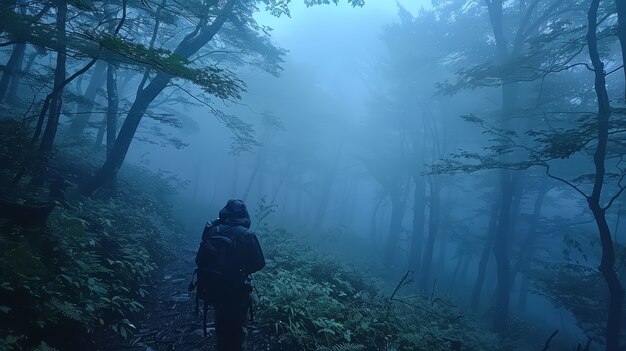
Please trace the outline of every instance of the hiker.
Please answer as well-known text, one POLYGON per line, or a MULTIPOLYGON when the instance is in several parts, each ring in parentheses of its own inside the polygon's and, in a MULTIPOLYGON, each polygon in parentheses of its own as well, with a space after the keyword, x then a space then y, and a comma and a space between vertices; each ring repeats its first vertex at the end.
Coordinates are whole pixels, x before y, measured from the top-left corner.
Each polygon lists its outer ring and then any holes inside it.
POLYGON ((231 199, 219 213, 219 218, 207 224, 202 235, 202 241, 196 257, 197 270, 197 282, 190 284, 190 290, 197 287, 196 303, 198 299, 204 300, 204 334, 207 335, 206 324, 207 320, 208 304, 213 305, 215 321, 215 330, 217 341, 217 350, 222 351, 233 351, 246 350, 246 323, 251 301, 252 287, 250 281, 250 274, 257 272, 265 266, 264 256, 257 238, 253 232, 249 230, 251 223, 244 201, 231 199))

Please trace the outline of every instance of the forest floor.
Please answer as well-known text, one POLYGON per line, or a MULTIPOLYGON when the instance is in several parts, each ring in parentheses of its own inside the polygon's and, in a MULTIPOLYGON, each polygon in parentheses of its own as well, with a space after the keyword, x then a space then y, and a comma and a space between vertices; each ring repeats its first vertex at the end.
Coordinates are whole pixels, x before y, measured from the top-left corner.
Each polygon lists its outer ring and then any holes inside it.
MULTIPOLYGON (((199 350, 206 351, 216 350, 216 339, 213 324, 213 314, 210 307, 208 317, 208 337, 203 337, 202 312, 202 301, 199 302, 200 313, 196 318, 195 311, 195 292, 188 293, 187 288, 195 265, 194 260, 196 248, 187 247, 177 250, 175 258, 163 267, 160 281, 157 280, 154 288, 144 303, 145 308, 138 317, 134 319, 137 328, 134 336, 129 338, 126 343, 120 342, 118 337, 109 337, 102 343, 98 342, 98 349, 105 350, 168 351, 172 350, 191 351, 199 350)), ((262 337, 262 332, 256 328, 254 324, 248 323, 248 350, 277 350, 281 348, 270 347, 271 338, 262 337)))

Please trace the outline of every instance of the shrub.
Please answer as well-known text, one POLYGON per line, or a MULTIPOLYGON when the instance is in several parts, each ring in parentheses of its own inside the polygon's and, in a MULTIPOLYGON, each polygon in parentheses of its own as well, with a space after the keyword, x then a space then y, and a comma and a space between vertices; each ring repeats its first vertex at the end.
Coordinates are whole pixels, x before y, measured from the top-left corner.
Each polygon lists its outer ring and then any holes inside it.
POLYGON ((496 336, 465 319, 460 317, 458 310, 439 299, 433 300, 429 297, 402 297, 402 301, 410 301, 411 306, 390 301, 390 288, 345 263, 319 253, 284 229, 267 227, 259 234, 268 262, 268 267, 255 277, 258 294, 257 315, 262 328, 280 342, 296 349, 313 350, 449 350, 451 341, 461 341, 465 350, 495 350, 499 348, 496 336))

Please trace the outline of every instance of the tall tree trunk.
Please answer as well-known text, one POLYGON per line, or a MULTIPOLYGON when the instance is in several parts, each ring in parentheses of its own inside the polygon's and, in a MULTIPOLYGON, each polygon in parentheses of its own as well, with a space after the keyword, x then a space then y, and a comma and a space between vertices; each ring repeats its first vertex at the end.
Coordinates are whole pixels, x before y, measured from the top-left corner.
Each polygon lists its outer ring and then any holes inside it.
MULTIPOLYGON (((16 102, 17 98, 17 93, 20 79, 23 74, 22 67, 26 49, 26 43, 20 42, 15 44, 12 53, 6 66, 5 71, 0 82, 0 103, 4 100, 11 102, 16 102)), ((19 6, 19 11, 21 15, 26 15, 27 6, 22 3, 19 6)))
POLYGON ((7 63, 1 79, 0 80, 0 102, 7 100, 11 101, 11 89, 17 89, 18 78, 21 73, 22 66, 26 47, 26 43, 18 43, 13 46, 13 50, 7 63))
MULTIPOLYGON (((508 318, 510 293, 509 231, 511 227, 511 209, 513 202, 516 176, 511 177, 510 171, 501 171, 500 179, 501 197, 497 227, 494 240, 494 252, 497 268, 497 289, 494 319, 494 330, 501 333, 505 332, 508 318)), ((492 27, 496 44, 495 56, 498 64, 503 65, 510 59, 509 48, 509 43, 505 37, 504 30, 503 0, 486 0, 490 22, 492 27)), ((502 95, 501 125, 505 130, 508 117, 515 107, 517 95, 514 83, 503 76, 501 89, 502 95)))
MULTIPOLYGON (((32 185, 43 186, 46 174, 49 155, 52 150, 60 116, 62 107, 62 102, 63 88, 66 84, 66 65, 67 55, 65 51, 65 45, 63 45, 57 53, 56 64, 54 78, 54 86, 53 91, 49 97, 49 105, 48 116, 46 125, 39 148, 40 159, 40 163, 38 172, 31 181, 32 185)), ((60 43, 64 43, 66 39, 66 29, 67 3, 63 0, 57 0, 57 14, 56 21, 57 39, 60 43)))
POLYGON ((412 227, 411 244, 409 258, 409 269, 415 274, 419 274, 420 270, 420 263, 422 256, 422 242, 424 233, 425 215, 425 184, 424 177, 416 174, 413 178, 415 187, 414 192, 413 219, 412 227))
POLYGON ((376 203, 375 207, 371 216, 370 232, 371 248, 371 254, 374 255, 378 253, 377 232, 377 217, 379 210, 385 199, 385 198, 381 196, 376 203))
POLYGON ((273 192, 270 202, 270 204, 275 204, 277 199, 277 197, 285 182, 291 170, 291 163, 289 163, 287 169, 282 175, 278 184, 274 189, 273 192))
POLYGON ((480 303, 480 299, 486 275, 488 262, 493 248, 494 241, 498 218, 499 208, 500 210, 499 200, 492 205, 488 229, 487 232, 487 239, 481 256, 479 262, 477 273, 477 277, 472 291, 471 304, 471 310, 477 311, 480 303))
POLYGON ((620 328, 624 295, 624 290, 618 278, 615 268, 615 257, 614 246, 610 231, 605 215, 606 209, 610 208, 611 202, 604 208, 600 204, 605 175, 605 162, 609 130, 610 106, 605 78, 604 65, 600 58, 597 43, 597 14, 600 0, 592 0, 588 15, 588 27, 587 40, 589 55, 593 65, 595 78, 594 85, 598 103, 598 113, 597 122, 598 140, 594 156, 595 176, 592 194, 587 199, 589 207, 592 212, 598 228, 602 249, 602 255, 599 270, 602 274, 607 284, 609 291, 609 301, 606 332, 606 351, 620 351, 620 328))
MULTIPOLYGON (((626 0, 615 0, 617 11, 618 22, 617 29, 617 35, 619 39, 621 50, 622 60, 623 64, 626 64, 626 0)), ((622 68, 622 70, 626 84, 626 68, 622 68)), ((625 87, 623 98, 626 99, 626 86, 625 87)))
POLYGON ((317 195, 317 209, 316 209, 312 224, 314 228, 321 228, 327 213, 328 206, 333 195, 332 188, 336 177, 340 162, 343 147, 343 143, 339 148, 331 167, 322 178, 322 182, 320 186, 320 189, 317 195))
POLYGON ((405 208, 405 203, 400 189, 390 192, 391 206, 391 217, 388 235, 386 240, 383 267, 384 265, 385 274, 389 273, 394 263, 395 255, 397 249, 398 241, 402 227, 402 221, 405 208))
POLYGON ((533 253, 533 249, 537 236, 537 229, 541 215, 542 206, 546 195, 549 189, 547 181, 542 181, 533 207, 533 212, 530 219, 526 237, 520 249, 520 252, 516 267, 513 271, 513 278, 515 274, 519 272, 521 276, 520 283, 520 288, 518 302, 518 310, 524 310, 526 306, 528 287, 528 275, 533 253))
POLYGON ((465 256, 463 260, 461 271, 459 276, 457 280, 456 281, 460 282, 463 286, 466 281, 467 275, 469 268, 469 264, 471 261, 471 255, 465 255, 465 256))
MULTIPOLYGON (((171 76, 160 71, 151 82, 144 88, 140 88, 115 141, 105 162, 95 175, 81 186, 81 192, 86 195, 90 195, 98 189, 108 184, 118 172, 124 161, 136 131, 146 110, 152 102, 170 82, 171 76)), ((229 0, 224 6, 221 12, 210 25, 199 25, 193 32, 188 34, 177 47, 173 54, 186 58, 190 57, 212 40, 232 12, 234 7, 238 0, 229 0)))
MULTIPOLYGON (((441 231, 441 232, 438 236, 437 240, 439 247, 439 251, 437 256, 437 260, 436 269, 433 271, 441 275, 445 273, 447 253, 447 242, 449 234, 449 231, 445 230, 441 231)), ((445 224, 445 219, 444 222, 445 224)))
POLYGON ((517 184, 517 174, 512 174, 508 170, 501 172, 501 194, 502 198, 497 227, 494 240, 493 250, 497 266, 497 280, 494 319, 494 330, 499 333, 503 333, 507 330, 508 324, 510 297, 511 276, 510 261, 510 242, 509 233, 511 230, 510 222, 512 215, 512 207, 514 199, 514 195, 517 184))
POLYGON ((98 130, 96 136, 96 138, 94 144, 94 149, 99 149, 102 144, 104 140, 107 129, 107 116, 105 113, 105 115, 99 123, 98 126, 98 130))
POLYGON ((92 75, 84 95, 85 102, 79 103, 78 108, 79 114, 74 118, 73 118, 67 133, 69 137, 76 137, 80 136, 88 124, 92 114, 98 91, 104 83, 107 76, 107 64, 103 61, 98 61, 93 68, 92 75))
POLYGON ((440 221, 440 189, 438 181, 434 176, 429 184, 430 184, 429 220, 428 225, 428 237, 423 252, 422 266, 419 284, 422 289, 426 289, 429 284, 429 280, 432 262, 435 241, 438 233, 440 221))
POLYGON ((249 194, 255 181, 261 167, 263 167, 264 160, 263 157, 263 147, 261 146, 258 150, 255 164, 249 180, 245 190, 242 196, 242 200, 246 201, 249 194))
MULTIPOLYGON (((107 111, 107 158, 111 155, 114 143, 116 139, 117 121, 117 117, 119 102, 117 83, 117 69, 115 65, 109 63, 107 67, 107 96, 108 100, 107 111)), ((114 196, 116 192, 116 176, 114 175, 111 180, 110 186, 114 196)))
POLYGON ((26 43, 21 43, 16 45, 16 51, 19 51, 19 55, 17 64, 13 73, 12 71, 12 77, 9 85, 8 92, 6 98, 6 102, 13 103, 17 102, 18 90, 20 81, 24 73, 22 68, 25 54, 26 47, 26 43))

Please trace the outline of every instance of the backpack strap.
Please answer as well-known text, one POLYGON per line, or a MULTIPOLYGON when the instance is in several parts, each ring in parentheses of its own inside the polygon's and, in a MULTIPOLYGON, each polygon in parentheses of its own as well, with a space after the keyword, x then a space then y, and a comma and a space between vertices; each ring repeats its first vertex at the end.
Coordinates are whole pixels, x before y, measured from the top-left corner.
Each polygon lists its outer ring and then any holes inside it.
POLYGON ((203 305, 203 332, 205 339, 208 335, 207 327, 208 309, 208 304, 206 300, 204 300, 203 305))

